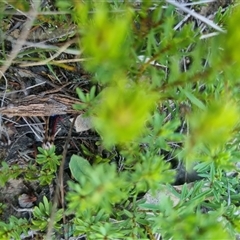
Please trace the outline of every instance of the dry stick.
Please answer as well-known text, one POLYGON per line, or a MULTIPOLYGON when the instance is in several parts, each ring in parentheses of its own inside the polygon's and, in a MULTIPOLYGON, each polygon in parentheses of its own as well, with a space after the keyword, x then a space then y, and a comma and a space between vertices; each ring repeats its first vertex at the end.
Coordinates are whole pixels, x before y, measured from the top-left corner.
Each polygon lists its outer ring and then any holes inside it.
POLYGON ((6 60, 3 65, 0 69, 0 79, 1 79, 12 63, 13 61, 21 50, 21 49, 24 44, 26 40, 30 30, 38 14, 37 10, 40 4, 40 1, 36 1, 35 4, 35 6, 25 15, 29 16, 29 18, 26 22, 25 25, 22 30, 18 40, 14 46, 9 56, 6 60))
POLYGON ((185 5, 173 0, 166 0, 166 2, 173 5, 183 11, 189 14, 193 17, 200 20, 201 21, 214 29, 220 32, 226 33, 225 32, 227 31, 225 31, 212 21, 205 17, 201 15, 186 7, 185 6, 185 5))
MULTIPOLYGON (((61 164, 59 169, 58 178, 58 183, 56 186, 56 188, 54 196, 53 205, 52 209, 49 223, 46 238, 46 240, 50 240, 52 239, 51 236, 53 231, 54 223, 54 219, 56 214, 58 198, 60 192, 61 200, 61 204, 64 211, 64 193, 63 178, 64 166, 66 158, 67 150, 69 142, 71 137, 74 124, 75 124, 76 116, 75 116, 71 125, 64 147, 62 159, 61 164)), ((65 217, 63 214, 63 224, 65 225, 66 222, 65 217)))

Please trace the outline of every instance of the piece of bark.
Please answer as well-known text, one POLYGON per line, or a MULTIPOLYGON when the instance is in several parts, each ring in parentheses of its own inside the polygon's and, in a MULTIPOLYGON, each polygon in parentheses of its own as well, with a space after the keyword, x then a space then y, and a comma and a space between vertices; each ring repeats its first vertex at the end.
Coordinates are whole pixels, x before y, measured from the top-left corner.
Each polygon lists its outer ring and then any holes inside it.
POLYGON ((10 116, 8 117, 17 116, 45 116, 60 115, 64 115, 68 113, 79 113, 81 112, 73 109, 73 104, 79 104, 81 103, 78 99, 60 94, 51 94, 49 95, 31 95, 17 101, 11 102, 13 103, 8 104, 8 106, 0 108, 0 114, 10 116))

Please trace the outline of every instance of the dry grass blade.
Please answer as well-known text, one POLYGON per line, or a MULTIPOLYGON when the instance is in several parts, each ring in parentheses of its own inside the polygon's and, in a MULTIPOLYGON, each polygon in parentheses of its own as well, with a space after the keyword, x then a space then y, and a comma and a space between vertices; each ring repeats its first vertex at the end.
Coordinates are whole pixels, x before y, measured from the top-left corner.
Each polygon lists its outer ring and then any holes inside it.
POLYGON ((182 4, 178 2, 170 0, 166 0, 167 3, 168 1, 168 3, 173 5, 179 9, 189 14, 193 17, 199 20, 216 30, 220 32, 223 32, 224 34, 225 31, 212 21, 205 17, 200 14, 196 13, 195 11, 190 9, 185 6, 185 4, 182 4))
POLYGON ((30 30, 38 14, 38 12, 37 10, 40 4, 40 1, 35 1, 35 6, 32 6, 32 9, 27 13, 28 19, 25 24, 21 33, 19 37, 19 41, 17 41, 12 50, 9 56, 6 60, 3 65, 0 69, 0 79, 2 78, 4 74, 12 63, 13 61, 16 57, 19 52, 20 52, 23 45, 29 33, 29 28, 30 30))
POLYGON ((47 59, 42 61, 33 63, 29 63, 21 64, 20 67, 35 66, 45 65, 49 63, 49 62, 53 60, 66 50, 67 48, 75 42, 75 40, 72 40, 68 42, 61 47, 54 55, 47 59))
MULTIPOLYGON (((14 38, 10 36, 7 36, 4 38, 14 44, 21 43, 23 45, 25 45, 24 49, 30 48, 34 47, 33 48, 45 49, 50 50, 54 50, 58 51, 60 48, 60 47, 49 44, 45 44, 42 42, 37 43, 26 41, 15 40, 14 38)), ((81 53, 81 51, 76 49, 66 49, 61 51, 68 54, 76 55, 80 55, 81 53)))

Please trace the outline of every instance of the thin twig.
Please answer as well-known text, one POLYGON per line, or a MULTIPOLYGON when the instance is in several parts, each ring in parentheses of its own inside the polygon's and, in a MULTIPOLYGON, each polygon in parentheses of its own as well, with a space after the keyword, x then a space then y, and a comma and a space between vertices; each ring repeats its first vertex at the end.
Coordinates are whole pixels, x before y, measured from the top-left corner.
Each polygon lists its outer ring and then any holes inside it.
MULTIPOLYGON (((5 97, 5 96, 17 93, 23 92, 30 89, 40 86, 46 84, 46 80, 45 82, 43 82, 36 84, 32 86, 30 86, 24 89, 20 90, 19 90, 8 92, 7 93, 5 89, 4 93, 0 93, 0 97, 2 97, 3 95, 2 102, 3 100, 5 97)), ((3 107, 3 105, 0 106, 3 107)))
MULTIPOLYGON (((46 238, 47 240, 51 240, 52 239, 51 236, 53 231, 54 223, 54 219, 56 214, 57 208, 58 197, 60 193, 60 195, 62 208, 64 209, 64 193, 63 176, 64 168, 67 152, 68 147, 71 137, 73 128, 75 123, 76 117, 77 116, 75 116, 71 125, 64 147, 61 164, 59 170, 56 188, 54 196, 53 205, 49 223, 46 238)), ((63 224, 65 225, 66 222, 65 215, 63 215, 63 224)), ((66 236, 65 233, 64 236, 66 236)))
POLYGON ((25 117, 22 117, 23 119, 26 123, 30 129, 31 129, 35 136, 38 140, 38 141, 42 142, 43 140, 43 136, 38 135, 37 133, 31 125, 32 124, 29 124, 25 117))
POLYGON ((2 95, 3 96, 2 99, 1 103, 1 107, 3 107, 3 103, 6 96, 7 89, 8 87, 8 83, 7 79, 4 74, 0 71, 0 72, 2 75, 5 81, 5 89, 2 95))
MULTIPOLYGON (((23 49, 32 48, 36 48, 52 50, 58 50, 61 48, 50 44, 45 44, 43 43, 50 40, 47 40, 37 43, 27 41, 15 40, 13 37, 9 36, 5 36, 5 39, 11 42, 13 44, 20 43, 25 46, 24 47, 23 49)), ((67 49, 61 52, 63 52, 69 54, 76 55, 80 55, 81 53, 81 51, 76 49, 67 49)))
MULTIPOLYGON (((3 97, 1 101, 1 107, 3 107, 4 101, 6 94, 7 89, 8 87, 8 83, 7 79, 4 74, 1 75, 4 77, 5 83, 5 89, 3 93, 3 97)), ((2 127, 2 116, 0 113, 0 138, 2 135, 2 131, 3 133, 4 127, 3 125, 2 127)), ((8 143, 10 143, 10 140, 8 134, 6 135, 8 139, 8 143)), ((4 131, 5 132, 7 133, 7 131, 4 131)))
POLYGON ((39 62, 29 63, 25 64, 21 64, 20 67, 33 66, 45 65, 48 64, 48 63, 56 58, 61 54, 71 45, 76 41, 74 40, 70 40, 72 41, 69 41, 61 47, 59 49, 54 55, 49 58, 46 59, 39 62))

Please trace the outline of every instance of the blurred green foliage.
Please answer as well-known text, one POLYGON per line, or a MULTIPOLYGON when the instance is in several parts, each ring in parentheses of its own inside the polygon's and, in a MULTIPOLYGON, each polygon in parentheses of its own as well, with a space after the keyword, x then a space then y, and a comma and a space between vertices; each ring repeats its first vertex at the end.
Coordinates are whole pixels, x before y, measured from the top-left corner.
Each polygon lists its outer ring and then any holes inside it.
MULTIPOLYGON (((118 5, 118 11, 112 14, 112 3, 80 3, 75 13, 82 35, 80 46, 85 50, 84 55, 90 59, 85 64, 86 69, 94 73, 94 80, 103 87, 101 91, 92 101, 92 105, 87 109, 88 115, 92 116, 94 126, 102 138, 103 145, 108 148, 114 145, 119 145, 125 160, 124 165, 125 170, 114 176, 116 169, 107 163, 103 163, 88 169, 88 173, 77 177, 78 183, 69 183, 72 190, 68 195, 69 209, 76 212, 76 234, 87 233, 88 237, 95 236, 111 238, 113 232, 115 231, 115 237, 137 239, 160 233, 164 239, 187 239, 228 238, 238 231, 230 219, 225 227, 218 220, 223 214, 222 209, 229 207, 219 201, 206 215, 201 212, 205 201, 213 196, 220 199, 229 194, 229 187, 234 185, 233 181, 217 195, 217 189, 202 191, 204 184, 219 184, 225 181, 224 170, 235 169, 233 154, 229 149, 229 143, 233 140, 239 123, 238 95, 235 90, 237 79, 232 79, 228 72, 237 60, 235 51, 229 34, 236 31, 236 24, 231 19, 228 24, 229 11, 221 17, 218 11, 218 18, 224 26, 231 28, 229 33, 211 38, 199 39, 200 31, 190 22, 177 31, 173 30, 179 20, 173 7, 165 8, 160 4, 151 11, 147 11, 149 6, 142 4, 140 11, 129 11, 129 4, 118 5), (174 207, 168 197, 157 205, 148 204, 150 215, 141 216, 138 205, 142 206, 136 199, 138 193, 150 190, 155 191, 161 190, 160 184, 173 182, 174 174, 160 150, 171 151, 175 158, 185 161, 186 166, 195 164, 199 174, 206 178, 191 189, 183 188, 180 203, 174 207), (103 217, 101 225, 95 223, 96 229, 80 221, 88 214, 93 217, 98 211, 103 217), (109 212, 120 220, 123 232, 117 234, 116 230, 108 219, 109 212), (79 17, 79 11, 88 11, 91 7, 91 14, 82 13, 79 17), (170 144, 173 140, 178 146, 173 149, 170 144), (129 200, 133 205, 123 207, 129 200), (223 50, 229 40, 228 50, 223 50), (200 166, 202 162, 206 164, 204 168, 200 166), (76 204, 81 201, 80 209, 76 204), (135 226, 130 223, 134 218, 135 226), (189 65, 182 61, 190 61, 189 65)), ((236 36, 232 33, 232 40, 236 36)))
POLYGON ((105 83, 109 82, 113 76, 112 74, 117 75, 125 71, 126 67, 130 64, 129 53, 131 51, 130 47, 131 41, 130 34, 131 36, 131 30, 129 27, 132 22, 133 11, 129 8, 122 6, 123 8, 121 14, 114 14, 111 10, 110 5, 105 2, 98 1, 85 3, 80 1, 76 1, 75 4, 74 18, 79 27, 82 36, 80 39, 80 45, 81 49, 84 49, 84 55, 91 58, 91 60, 86 62, 85 67, 88 70, 100 74, 98 81, 105 83), (94 13, 89 16, 88 12, 90 9, 94 9, 94 13))
POLYGON ((99 103, 97 103, 93 110, 94 114, 93 120, 93 124, 97 130, 101 133, 104 142, 106 146, 110 146, 116 144, 126 143, 132 140, 138 136, 143 132, 144 126, 149 118, 150 112, 154 107, 157 97, 155 93, 148 90, 148 86, 143 84, 132 84, 124 80, 120 79, 115 85, 106 88, 102 91, 98 97, 99 103))

